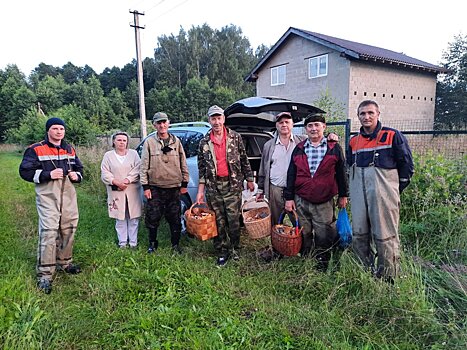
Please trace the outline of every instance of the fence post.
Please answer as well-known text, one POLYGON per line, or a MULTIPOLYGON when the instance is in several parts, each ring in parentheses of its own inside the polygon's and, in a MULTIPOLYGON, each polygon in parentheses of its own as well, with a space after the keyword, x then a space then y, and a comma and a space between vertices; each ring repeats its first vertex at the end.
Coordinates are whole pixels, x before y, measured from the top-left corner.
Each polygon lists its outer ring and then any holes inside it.
POLYGON ((345 136, 346 140, 345 143, 345 148, 346 154, 347 154, 349 147, 350 136, 351 130, 351 119, 349 118, 348 117, 345 126, 345 136))

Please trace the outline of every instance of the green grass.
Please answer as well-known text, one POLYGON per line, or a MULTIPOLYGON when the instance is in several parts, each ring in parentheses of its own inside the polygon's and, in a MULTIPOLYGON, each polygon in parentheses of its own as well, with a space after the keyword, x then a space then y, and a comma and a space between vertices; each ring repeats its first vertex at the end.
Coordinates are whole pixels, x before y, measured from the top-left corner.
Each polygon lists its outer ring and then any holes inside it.
MULTIPOLYGON (((245 247, 238 262, 231 261, 222 269, 215 267, 211 241, 202 242, 183 237, 184 255, 175 257, 171 256, 167 225, 161 227, 161 245, 155 256, 146 254, 146 230, 140 227, 140 247, 135 251, 117 249, 113 221, 107 217, 104 189, 94 182, 78 186, 80 221, 76 237, 74 259, 83 267, 83 274, 72 276, 60 273, 55 277, 52 294, 44 295, 35 289, 35 257, 37 241, 37 216, 34 200, 34 186, 20 179, 17 170, 22 154, 11 152, 0 152, 0 315, 0 348, 9 349, 463 349, 467 341, 465 323, 467 306, 464 276, 451 269, 405 255, 403 261, 403 275, 394 286, 374 280, 359 267, 350 251, 344 253, 340 270, 323 274, 315 271, 312 261, 296 257, 265 264, 256 258, 255 250, 267 241, 253 242, 242 236, 245 247)), ((99 167, 87 164, 95 172, 99 167)))

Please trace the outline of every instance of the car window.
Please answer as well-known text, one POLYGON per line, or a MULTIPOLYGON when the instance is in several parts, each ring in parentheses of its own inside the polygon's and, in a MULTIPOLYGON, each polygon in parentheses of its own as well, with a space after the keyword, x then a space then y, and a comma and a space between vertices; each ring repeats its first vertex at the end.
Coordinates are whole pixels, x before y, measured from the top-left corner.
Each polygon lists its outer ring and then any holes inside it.
POLYGON ((261 135, 247 135, 243 134, 242 137, 243 141, 246 151, 248 157, 259 157, 261 156, 264 144, 270 139, 270 137, 261 135))
POLYGON ((183 145, 185 152, 187 158, 192 157, 197 155, 198 151, 198 147, 201 140, 204 136, 202 133, 196 132, 191 132, 191 131, 186 133, 186 136, 185 141, 183 145))

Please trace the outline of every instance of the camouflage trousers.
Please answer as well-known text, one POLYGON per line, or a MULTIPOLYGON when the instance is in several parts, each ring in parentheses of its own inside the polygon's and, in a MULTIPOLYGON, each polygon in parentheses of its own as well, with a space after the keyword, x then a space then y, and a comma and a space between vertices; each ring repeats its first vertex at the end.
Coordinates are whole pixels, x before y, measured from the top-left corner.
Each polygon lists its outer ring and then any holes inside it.
POLYGON ((151 186, 151 192, 152 198, 146 202, 145 224, 149 232, 149 243, 153 242, 157 244, 157 231, 162 217, 164 216, 169 225, 171 233, 171 241, 172 245, 178 245, 180 240, 181 228, 181 217, 180 194, 180 188, 163 188, 151 186))
POLYGON ((298 196, 295 196, 295 201, 300 224, 302 228, 303 241, 302 246, 302 253, 306 255, 311 253, 321 262, 325 265, 329 262, 332 253, 338 253, 338 246, 339 236, 336 229, 336 220, 334 212, 334 200, 332 199, 327 202, 319 204, 314 204, 307 201, 298 196))
POLYGON ((216 222, 218 231, 218 235, 213 240, 215 250, 216 249, 218 256, 227 257, 231 249, 238 249, 240 244, 240 222, 241 192, 237 191, 231 191, 230 186, 228 181, 217 181, 217 191, 215 192, 210 191, 206 193, 207 201, 212 210, 214 210, 216 217, 216 222))

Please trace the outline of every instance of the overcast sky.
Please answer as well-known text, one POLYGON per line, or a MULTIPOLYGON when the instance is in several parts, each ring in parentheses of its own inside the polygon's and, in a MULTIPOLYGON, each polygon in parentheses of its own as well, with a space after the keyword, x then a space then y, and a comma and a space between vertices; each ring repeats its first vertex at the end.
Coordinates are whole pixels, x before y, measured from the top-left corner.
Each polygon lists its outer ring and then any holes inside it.
POLYGON ((137 10, 146 14, 140 17, 140 25, 145 26, 141 33, 141 48, 143 57, 152 57, 158 36, 178 33, 181 26, 186 30, 206 23, 215 30, 230 24, 240 27, 254 49, 261 44, 272 46, 291 26, 396 51, 433 64, 440 64, 443 53, 456 34, 467 34, 467 22, 461 0, 446 0, 435 3, 417 0, 394 0, 386 1, 364 0, 329 0, 323 1, 301 0, 96 0, 3 0, 0 5, 0 69, 4 69, 7 64, 17 64, 21 71, 27 75, 41 62, 60 67, 70 61, 77 66, 89 65, 99 74, 106 67, 122 67, 136 57, 134 29, 130 25, 133 21, 133 16, 128 10, 137 10))

